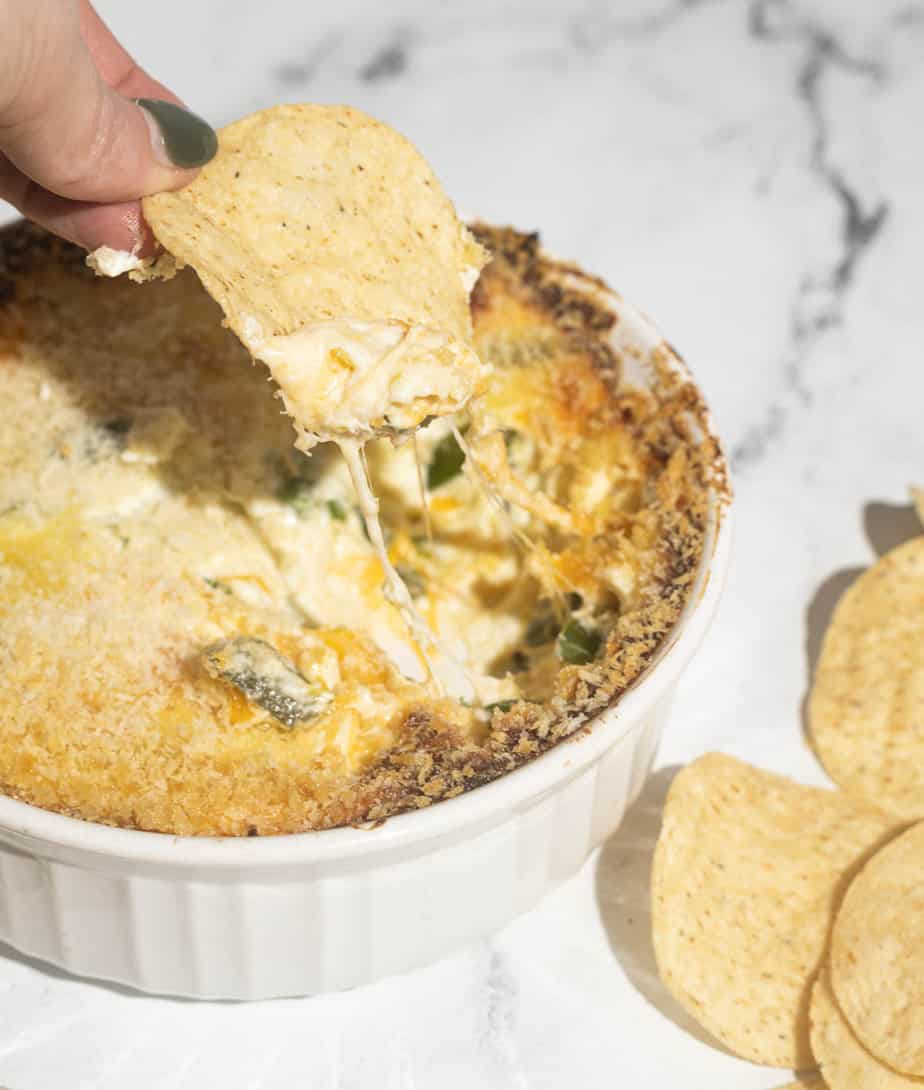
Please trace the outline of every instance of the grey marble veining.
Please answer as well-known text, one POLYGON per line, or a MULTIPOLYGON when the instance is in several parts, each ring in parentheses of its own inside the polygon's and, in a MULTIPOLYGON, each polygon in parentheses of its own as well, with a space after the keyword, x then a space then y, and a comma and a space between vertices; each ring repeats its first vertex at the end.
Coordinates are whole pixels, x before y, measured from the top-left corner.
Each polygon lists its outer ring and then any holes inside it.
POLYGON ((838 595, 875 556, 916 531, 905 487, 924 478, 921 256, 924 251, 922 112, 924 105, 924 4, 901 0, 471 0, 463 5, 437 0, 343 0, 335 5, 276 0, 138 5, 106 0, 100 8, 150 70, 217 123, 281 100, 348 101, 396 125, 421 147, 461 207, 485 218, 539 230, 551 248, 604 276, 656 319, 702 382, 737 470, 737 543, 726 596, 709 640, 683 682, 656 776, 626 825, 576 879, 494 939, 426 970, 349 994, 252 1005, 174 1003, 71 980, 12 955, 0 959, 0 1083, 16 1090, 292 1089, 603 1090, 618 1086, 694 1090, 770 1090, 786 1077, 737 1061, 696 1034, 660 990, 647 938, 647 874, 661 800, 674 768, 709 748, 720 748, 810 782, 825 780, 802 739, 801 705, 822 632, 838 595))
POLYGON ((783 0, 752 0, 748 15, 749 30, 756 40, 767 43, 796 42, 803 52, 794 74, 794 93, 806 112, 809 126, 808 168, 829 198, 838 206, 841 223, 839 244, 822 267, 804 272, 797 283, 789 318, 788 340, 781 356, 782 376, 781 393, 766 405, 763 421, 752 427, 731 450, 732 466, 739 472, 763 456, 782 432, 793 406, 811 407, 813 400, 811 386, 804 376, 817 342, 833 327, 840 325, 858 264, 881 231, 890 208, 883 198, 866 205, 846 170, 835 160, 831 148, 831 126, 842 119, 830 116, 825 91, 826 78, 834 68, 852 78, 880 84, 890 79, 887 67, 877 59, 849 54, 836 34, 812 15, 783 0))

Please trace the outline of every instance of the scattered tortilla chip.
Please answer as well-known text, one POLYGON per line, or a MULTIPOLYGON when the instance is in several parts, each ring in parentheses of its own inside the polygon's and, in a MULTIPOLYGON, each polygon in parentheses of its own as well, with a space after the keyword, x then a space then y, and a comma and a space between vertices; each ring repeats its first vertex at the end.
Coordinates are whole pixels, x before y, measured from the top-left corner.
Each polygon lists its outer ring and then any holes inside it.
POLYGON ((910 821, 924 816, 924 536, 905 543, 884 556, 849 589, 839 603, 824 640, 809 705, 810 728, 813 745, 830 776, 848 792, 910 821))
POLYGON ((811 983, 825 952, 831 918, 848 873, 890 832, 891 820, 870 808, 859 807, 841 793, 807 787, 725 756, 710 753, 679 773, 669 792, 653 866, 652 885, 653 942, 660 974, 675 997, 707 1030, 740 1056, 774 1066, 808 1070, 815 1066, 809 1044, 808 1001, 811 983))
POLYGON ((924 527, 924 489, 912 486, 910 489, 911 498, 914 505, 920 522, 924 527))
POLYGON ((826 1084, 820 1074, 809 1074, 778 1088, 778 1090, 827 1090, 826 1084))
POLYGON ((830 958, 830 979, 839 1005, 858 1039, 876 1058, 905 1074, 924 1076, 924 823, 908 830, 871 859, 853 881, 838 912, 832 935, 830 958))
POLYGON ((469 293, 487 256, 460 221, 429 166, 409 141, 387 126, 346 106, 286 105, 256 113, 221 130, 218 154, 186 188, 145 198, 144 213, 159 241, 180 264, 190 264, 223 310, 228 324, 253 354, 268 363, 308 447, 317 437, 362 439, 416 428, 426 417, 454 412, 465 404, 485 374, 472 345, 469 293))
POLYGON ((883 1065, 863 1047, 851 1031, 836 1001, 827 971, 823 970, 815 984, 812 995, 810 1018, 811 1024, 811 1042, 825 1082, 829 1090, 908 1090, 924 1086, 924 1081, 900 1074, 883 1065))

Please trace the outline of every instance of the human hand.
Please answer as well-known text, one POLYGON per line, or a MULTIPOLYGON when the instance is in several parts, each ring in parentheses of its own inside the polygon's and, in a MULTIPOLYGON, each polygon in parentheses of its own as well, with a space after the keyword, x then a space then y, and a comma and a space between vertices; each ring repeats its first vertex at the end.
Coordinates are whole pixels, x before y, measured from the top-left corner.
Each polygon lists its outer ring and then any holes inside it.
POLYGON ((90 250, 102 245, 147 254, 154 242, 143 220, 138 198, 156 191, 180 188, 195 176, 196 168, 213 158, 218 145, 215 133, 206 123, 183 108, 173 94, 138 67, 86 0, 0 0, 0 195, 26 216, 57 234, 90 250))

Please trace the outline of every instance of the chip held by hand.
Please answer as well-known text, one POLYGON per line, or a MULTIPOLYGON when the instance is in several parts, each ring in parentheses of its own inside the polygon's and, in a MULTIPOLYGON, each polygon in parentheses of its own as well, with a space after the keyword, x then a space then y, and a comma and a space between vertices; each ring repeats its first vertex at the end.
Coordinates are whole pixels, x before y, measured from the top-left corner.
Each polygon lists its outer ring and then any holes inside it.
POLYGON ((282 105, 256 113, 220 130, 218 155, 182 190, 146 197, 143 211, 158 240, 180 265, 191 265, 251 354, 268 364, 306 450, 320 440, 365 441, 377 435, 402 435, 429 419, 460 410, 478 390, 486 372, 473 347, 469 294, 488 256, 463 225, 428 164, 412 144, 388 126, 349 106, 282 105))

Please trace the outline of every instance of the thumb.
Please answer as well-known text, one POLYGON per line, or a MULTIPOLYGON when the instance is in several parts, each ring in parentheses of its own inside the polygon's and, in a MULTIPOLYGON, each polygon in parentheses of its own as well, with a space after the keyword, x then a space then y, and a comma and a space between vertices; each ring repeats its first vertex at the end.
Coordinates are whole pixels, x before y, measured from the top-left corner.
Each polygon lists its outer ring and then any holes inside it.
POLYGON ((79 201, 108 203, 131 200, 150 193, 177 188, 192 179, 194 169, 212 158, 218 145, 215 133, 204 121, 172 102, 149 99, 132 100, 122 97, 103 81, 80 33, 77 4, 55 0, 31 0, 28 4, 0 2, 4 12, 4 56, 11 59, 0 79, 0 152, 24 175, 55 195, 79 201))

